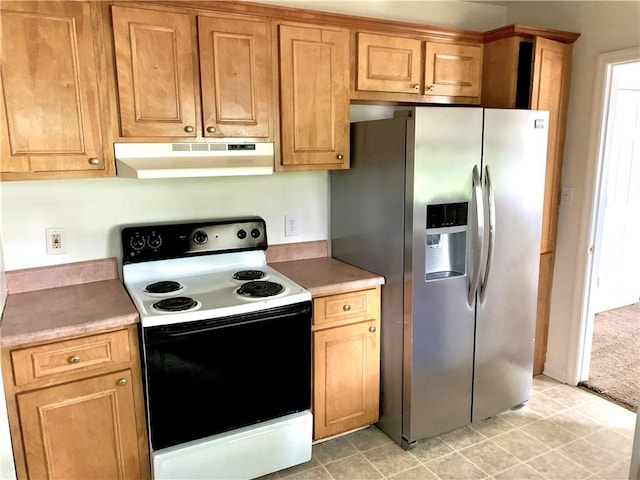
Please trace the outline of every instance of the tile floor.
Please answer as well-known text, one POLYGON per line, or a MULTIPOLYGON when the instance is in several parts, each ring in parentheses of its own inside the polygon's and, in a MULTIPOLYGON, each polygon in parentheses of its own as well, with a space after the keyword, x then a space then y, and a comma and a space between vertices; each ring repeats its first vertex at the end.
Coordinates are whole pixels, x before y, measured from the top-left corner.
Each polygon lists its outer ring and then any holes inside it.
POLYGON ((636 414, 581 389, 561 384, 543 376, 534 378, 532 397, 525 407, 515 411, 509 411, 492 418, 418 443, 415 448, 405 452, 374 426, 314 445, 312 461, 260 478, 264 480, 286 479, 291 480, 358 480, 381 479, 406 480, 447 480, 480 479, 511 480, 519 479, 560 480, 627 480, 628 476, 636 418, 636 414))

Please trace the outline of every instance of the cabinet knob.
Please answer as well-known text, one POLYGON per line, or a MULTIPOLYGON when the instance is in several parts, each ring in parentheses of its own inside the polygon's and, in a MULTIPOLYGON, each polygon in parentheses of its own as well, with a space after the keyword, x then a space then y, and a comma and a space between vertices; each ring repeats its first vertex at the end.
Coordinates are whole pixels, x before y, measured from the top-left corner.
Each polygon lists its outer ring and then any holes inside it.
POLYGON ((343 310, 346 311, 350 311, 351 309, 351 305, 347 304, 343 305, 343 310))
POLYGON ((373 333, 376 332, 376 327, 374 326, 370 326, 369 328, 369 332, 373 333))
POLYGON ((122 386, 123 386, 127 385, 128 381, 126 378, 122 378, 117 381, 117 385, 122 386))
POLYGON ((100 164, 100 160, 97 158, 90 158, 88 161, 88 163, 95 166, 100 164))
POLYGON ((419 90, 420 88, 420 84, 413 84, 412 87, 413 88, 416 90, 419 90))
POLYGON ((427 87, 427 90, 430 91, 434 91, 435 87, 434 85, 431 85, 427 87))
POLYGON ((339 160, 343 160, 343 158, 344 158, 342 154, 339 154, 335 157, 339 160))
POLYGON ((68 362, 71 364, 78 364, 80 361, 80 357, 76 356, 72 356, 68 358, 68 362))
POLYGON ((195 127, 187 125, 189 126, 185 126, 184 129, 185 132, 190 133, 194 132, 194 128, 195 127))
POLYGON ((214 126, 210 126, 206 128, 207 133, 214 133, 216 132, 216 128, 214 126))

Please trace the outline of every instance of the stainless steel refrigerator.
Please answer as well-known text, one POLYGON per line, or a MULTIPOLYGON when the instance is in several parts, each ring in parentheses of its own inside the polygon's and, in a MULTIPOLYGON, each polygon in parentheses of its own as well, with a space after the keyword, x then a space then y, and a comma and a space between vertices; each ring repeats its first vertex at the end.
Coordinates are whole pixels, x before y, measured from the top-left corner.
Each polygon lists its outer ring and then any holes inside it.
POLYGON ((378 427, 406 449, 415 442, 489 417, 527 401, 531 391, 534 335, 548 120, 548 112, 457 107, 417 107, 392 118, 351 124, 352 165, 350 170, 331 172, 331 256, 386 277, 382 292, 381 361, 381 409, 378 427))

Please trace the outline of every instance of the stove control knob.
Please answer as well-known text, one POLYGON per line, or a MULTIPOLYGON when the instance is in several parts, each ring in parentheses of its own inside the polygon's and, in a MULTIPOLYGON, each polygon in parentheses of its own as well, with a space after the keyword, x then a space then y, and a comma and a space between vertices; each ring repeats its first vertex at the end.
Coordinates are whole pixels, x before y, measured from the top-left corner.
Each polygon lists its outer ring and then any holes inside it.
POLYGON ((255 239, 259 238, 261 234, 260 230, 256 228, 255 228, 251 230, 251 237, 255 239))
POLYGON ((247 233, 244 229, 240 229, 237 233, 237 237, 242 240, 246 238, 247 237, 247 233))
POLYGON ((152 233, 148 239, 147 243, 153 250, 157 250, 162 244, 162 236, 155 234, 157 233, 152 233))
POLYGON ((193 237, 193 241, 197 244, 201 245, 206 243, 208 240, 208 236, 206 232, 202 230, 199 230, 194 233, 193 237))
POLYGON ((132 249, 136 251, 140 251, 144 248, 146 243, 144 237, 138 234, 136 235, 130 239, 130 245, 132 249))

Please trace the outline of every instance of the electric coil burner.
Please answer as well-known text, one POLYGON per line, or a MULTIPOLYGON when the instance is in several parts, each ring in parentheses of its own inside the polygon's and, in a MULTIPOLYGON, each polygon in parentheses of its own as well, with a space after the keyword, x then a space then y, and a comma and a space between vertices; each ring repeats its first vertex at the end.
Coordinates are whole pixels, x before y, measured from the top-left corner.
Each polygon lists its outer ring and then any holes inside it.
POLYGON ((129 226, 122 229, 123 281, 140 315, 146 403, 153 479, 204 478, 254 478, 310 460, 312 432, 311 397, 311 296, 309 292, 266 264, 266 223, 259 217, 156 225, 129 226))
POLYGON ((266 281, 249 281, 237 289, 237 293, 242 296, 254 298, 261 298, 273 296, 280 294, 285 289, 282 285, 274 282, 266 281))

